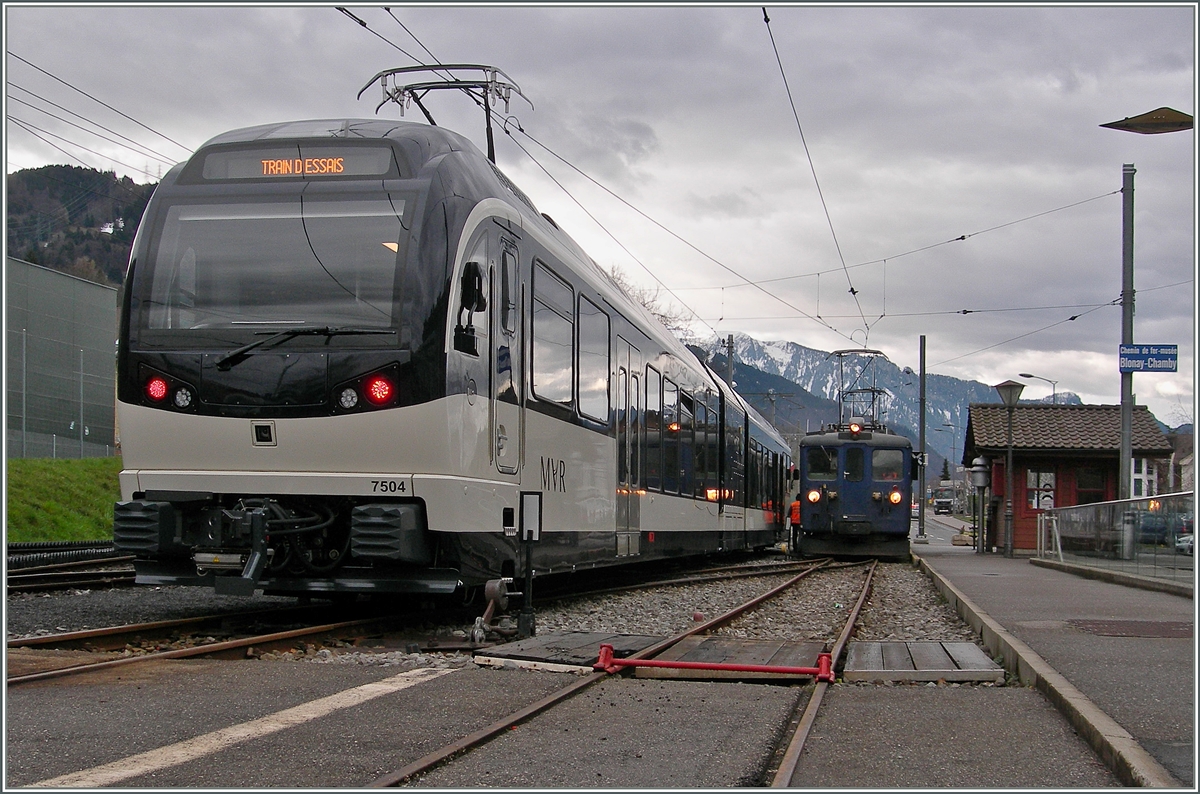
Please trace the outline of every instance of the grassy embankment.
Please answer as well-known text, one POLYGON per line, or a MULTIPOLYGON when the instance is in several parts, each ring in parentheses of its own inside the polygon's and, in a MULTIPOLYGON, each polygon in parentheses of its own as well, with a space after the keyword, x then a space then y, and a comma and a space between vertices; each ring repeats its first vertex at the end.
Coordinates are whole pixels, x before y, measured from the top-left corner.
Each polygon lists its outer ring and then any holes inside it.
POLYGON ((112 539, 113 504, 120 499, 118 475, 121 469, 121 457, 75 459, 13 459, 7 461, 7 518, 6 537, 8 542, 32 542, 112 539))

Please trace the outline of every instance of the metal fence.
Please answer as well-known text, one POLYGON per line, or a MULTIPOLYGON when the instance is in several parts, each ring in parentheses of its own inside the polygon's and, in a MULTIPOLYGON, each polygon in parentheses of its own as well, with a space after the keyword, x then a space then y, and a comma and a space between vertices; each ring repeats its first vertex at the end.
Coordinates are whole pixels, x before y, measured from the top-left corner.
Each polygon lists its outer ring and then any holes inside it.
POLYGON ((1039 514, 1037 556, 1075 564, 1158 578, 1194 583, 1194 491, 1052 509, 1039 514))
POLYGON ((11 459, 20 458, 70 458, 111 457, 119 454, 119 449, 111 443, 102 443, 92 442, 68 435, 36 433, 23 433, 18 429, 9 428, 7 436, 7 457, 11 459))

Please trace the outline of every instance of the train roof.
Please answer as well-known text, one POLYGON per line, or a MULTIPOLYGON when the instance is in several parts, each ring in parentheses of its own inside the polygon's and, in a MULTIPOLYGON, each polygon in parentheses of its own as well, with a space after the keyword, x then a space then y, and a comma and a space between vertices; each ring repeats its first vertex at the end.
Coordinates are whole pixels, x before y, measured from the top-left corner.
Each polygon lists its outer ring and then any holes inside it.
POLYGON ((909 438, 889 431, 876 428, 863 431, 854 437, 848 430, 833 428, 825 430, 809 433, 800 439, 799 445, 803 447, 824 445, 832 443, 860 443, 866 446, 893 448, 912 448, 912 442, 909 438))

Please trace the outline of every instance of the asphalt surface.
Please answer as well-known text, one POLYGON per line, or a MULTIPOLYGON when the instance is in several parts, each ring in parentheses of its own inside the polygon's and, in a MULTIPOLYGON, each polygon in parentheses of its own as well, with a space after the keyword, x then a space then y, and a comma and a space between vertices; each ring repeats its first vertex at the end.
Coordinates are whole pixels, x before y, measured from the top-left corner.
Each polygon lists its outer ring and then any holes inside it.
POLYGON ((959 522, 941 517, 932 522, 927 515, 928 544, 912 547, 936 572, 1082 694, 1098 712, 1110 718, 1183 786, 1194 787, 1195 665, 1195 604, 1192 598, 1084 577, 1031 564, 1027 557, 1006 558, 1001 554, 976 554, 970 547, 955 547, 938 539, 951 536, 959 522), (1113 621, 1128 622, 1129 633, 1149 636, 1118 636, 1102 626, 1113 621), (1187 626, 1186 636, 1159 636, 1182 624, 1187 626))
MULTIPOLYGON (((7 695, 5 787, 21 787, 84 771, 66 782, 75 787, 169 788, 360 787, 576 680, 569 674, 476 668, 405 674, 393 668, 294 662, 179 660, 11 688, 7 695)), ((710 788, 765 784, 773 750, 808 691, 799 687, 611 678, 409 785, 424 787, 710 788)), ((831 686, 791 784, 807 788, 949 787, 954 788, 1112 787, 1122 784, 1041 690, 1011 680, 1008 686, 839 684, 831 686)), ((1192 620, 1191 600, 1096 582, 951 545, 952 528, 928 521, 928 542, 913 549, 1051 663, 1131 733, 1185 785, 1191 785, 1194 641, 1102 637, 1072 628, 1071 617, 1153 616, 1162 620, 1192 620)))

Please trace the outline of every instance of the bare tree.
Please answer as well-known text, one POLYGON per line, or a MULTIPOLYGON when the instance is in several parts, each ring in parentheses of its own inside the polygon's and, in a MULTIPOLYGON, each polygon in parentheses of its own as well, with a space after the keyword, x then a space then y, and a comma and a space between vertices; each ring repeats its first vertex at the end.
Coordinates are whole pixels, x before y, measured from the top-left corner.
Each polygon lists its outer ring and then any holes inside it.
POLYGON ((614 265, 607 273, 615 284, 632 300, 641 304, 665 327, 678 337, 686 339, 692 336, 689 321, 692 314, 687 308, 679 306, 672 302, 664 300, 662 296, 663 290, 661 286, 650 288, 642 287, 634 284, 620 267, 614 265))

